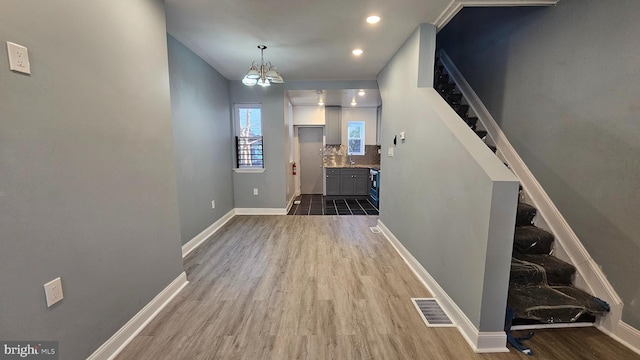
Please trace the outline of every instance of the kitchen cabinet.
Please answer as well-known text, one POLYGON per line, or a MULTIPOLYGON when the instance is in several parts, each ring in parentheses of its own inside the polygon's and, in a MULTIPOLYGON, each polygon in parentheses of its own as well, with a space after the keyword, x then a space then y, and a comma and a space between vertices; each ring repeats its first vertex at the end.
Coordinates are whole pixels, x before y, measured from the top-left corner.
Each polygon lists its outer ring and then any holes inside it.
POLYGON ((357 196, 369 196, 369 168, 328 168, 326 172, 326 195, 357 196))
POLYGON ((326 195, 330 196, 333 195, 340 195, 340 169, 334 168, 326 168, 326 195))
POLYGON ((369 168, 365 169, 358 169, 364 171, 355 175, 354 176, 354 187, 355 195, 369 196, 369 168))
POLYGON ((342 107, 331 106, 333 107, 325 107, 325 118, 326 140, 326 145, 340 145, 342 142, 341 136, 342 130, 341 122, 342 114, 342 107))

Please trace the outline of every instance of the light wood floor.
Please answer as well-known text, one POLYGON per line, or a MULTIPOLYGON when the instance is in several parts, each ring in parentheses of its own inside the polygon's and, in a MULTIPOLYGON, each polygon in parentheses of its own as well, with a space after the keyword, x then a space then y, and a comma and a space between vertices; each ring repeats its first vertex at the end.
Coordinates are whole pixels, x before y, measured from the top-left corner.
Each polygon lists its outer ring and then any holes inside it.
MULTIPOLYGON (((252 359, 532 359, 516 352, 496 354, 474 354, 456 328, 426 328, 410 301, 410 297, 430 297, 428 293, 381 234, 372 234, 368 227, 376 225, 377 216, 236 216, 211 239, 185 258, 185 266, 190 283, 121 353, 116 359, 252 359)), ((535 350, 535 359, 640 359, 640 357, 593 328, 537 332, 535 337, 527 343, 535 350)))

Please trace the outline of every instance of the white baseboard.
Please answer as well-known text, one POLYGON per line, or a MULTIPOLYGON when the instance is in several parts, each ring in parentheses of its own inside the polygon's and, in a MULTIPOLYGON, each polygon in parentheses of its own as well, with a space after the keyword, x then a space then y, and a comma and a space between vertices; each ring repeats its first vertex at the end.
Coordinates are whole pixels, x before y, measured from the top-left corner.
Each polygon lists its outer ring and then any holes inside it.
POLYGON ((428 290, 438 301, 442 308, 452 321, 456 324, 458 329, 467 342, 476 353, 509 352, 509 350, 506 346, 507 340, 505 331, 493 332, 480 332, 456 304, 440 286, 437 282, 428 272, 402 244, 388 228, 384 224, 381 220, 378 220, 378 226, 383 234, 409 267, 428 290))
POLYGON ((232 218, 235 214, 235 209, 232 209, 199 234, 182 246, 182 256, 183 258, 209 238, 232 218))
POLYGON ((293 205, 295 200, 300 194, 298 193, 294 193, 294 194, 289 201, 287 206, 286 209, 286 210, 287 215, 293 205))
POLYGON ((517 331, 522 330, 550 329, 571 328, 576 328, 593 327, 595 323, 585 322, 577 322, 575 323, 563 323, 541 324, 519 325, 515 325, 511 327, 511 330, 517 331))
POLYGON ((288 212, 286 208, 235 208, 235 215, 287 215, 288 212))
POLYGON ((627 347, 628 348, 638 354, 640 354, 640 330, 639 330, 620 320, 617 325, 612 331, 597 324, 597 328, 606 334, 627 347))
POLYGON ((184 271, 132 318, 109 339, 92 354, 86 360, 110 360, 115 358, 140 332, 188 283, 186 273, 184 271))

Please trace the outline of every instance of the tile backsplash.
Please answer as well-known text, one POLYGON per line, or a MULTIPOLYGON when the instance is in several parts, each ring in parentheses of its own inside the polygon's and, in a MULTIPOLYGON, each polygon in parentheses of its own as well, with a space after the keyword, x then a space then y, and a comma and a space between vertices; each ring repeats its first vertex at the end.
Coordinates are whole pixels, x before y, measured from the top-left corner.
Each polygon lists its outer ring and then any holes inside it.
MULTIPOLYGON (((324 163, 327 165, 332 165, 337 166, 349 164, 349 157, 347 154, 347 147, 344 145, 326 145, 324 151, 324 163)), ((380 165, 380 155, 378 152, 380 145, 365 145, 365 155, 353 155, 351 156, 356 165, 380 165)))

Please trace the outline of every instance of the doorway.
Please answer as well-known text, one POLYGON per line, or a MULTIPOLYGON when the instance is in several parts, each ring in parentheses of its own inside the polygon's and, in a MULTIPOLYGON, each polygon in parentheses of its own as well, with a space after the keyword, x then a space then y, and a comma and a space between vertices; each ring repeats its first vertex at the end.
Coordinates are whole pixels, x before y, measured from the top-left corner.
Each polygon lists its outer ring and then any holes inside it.
POLYGON ((323 194, 323 127, 300 127, 298 131, 300 155, 300 190, 302 194, 323 194))

